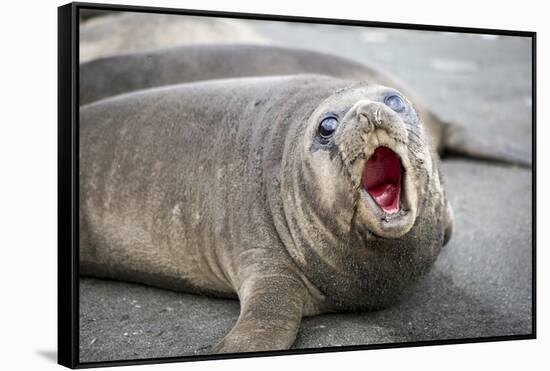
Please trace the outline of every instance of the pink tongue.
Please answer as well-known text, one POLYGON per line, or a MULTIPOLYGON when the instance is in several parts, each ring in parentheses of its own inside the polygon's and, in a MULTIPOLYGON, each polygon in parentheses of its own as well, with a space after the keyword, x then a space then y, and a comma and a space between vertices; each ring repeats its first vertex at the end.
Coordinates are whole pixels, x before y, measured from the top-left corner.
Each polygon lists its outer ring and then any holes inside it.
POLYGON ((369 193, 374 199, 380 207, 389 213, 394 213, 399 211, 399 206, 400 196, 399 187, 393 184, 384 184, 382 186, 368 190, 369 193))
POLYGON ((400 205, 401 183, 401 164, 398 156, 393 151, 386 147, 378 147, 368 160, 364 170, 363 179, 365 188, 378 205, 387 213, 395 213, 399 211, 400 205))

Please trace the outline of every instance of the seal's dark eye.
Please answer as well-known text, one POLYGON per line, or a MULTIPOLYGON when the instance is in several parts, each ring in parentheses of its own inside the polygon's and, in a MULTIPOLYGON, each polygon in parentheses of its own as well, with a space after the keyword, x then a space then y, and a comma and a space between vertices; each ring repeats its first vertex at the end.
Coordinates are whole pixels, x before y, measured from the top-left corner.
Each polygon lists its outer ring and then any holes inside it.
POLYGON ((331 137, 334 133, 336 129, 338 126, 338 122, 336 118, 334 117, 328 117, 324 119, 323 119, 320 124, 318 130, 320 135, 323 139, 327 139, 331 137))
POLYGON ((390 95, 385 98, 384 103, 393 110, 397 112, 402 112, 406 107, 406 105, 404 101, 400 96, 396 95, 390 95))

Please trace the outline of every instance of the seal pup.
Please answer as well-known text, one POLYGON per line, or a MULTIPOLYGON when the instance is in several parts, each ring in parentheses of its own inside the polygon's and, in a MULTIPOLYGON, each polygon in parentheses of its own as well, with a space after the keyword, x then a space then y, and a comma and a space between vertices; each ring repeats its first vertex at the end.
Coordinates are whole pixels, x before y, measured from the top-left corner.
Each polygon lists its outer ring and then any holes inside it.
POLYGON ((234 19, 194 16, 186 16, 166 14, 154 14, 130 12, 117 12, 112 14, 88 19, 80 25, 80 63, 103 57, 116 55, 121 53, 166 47, 184 44, 233 42, 266 43, 266 39, 244 23, 234 19))
POLYGON ((440 173, 438 159, 421 120, 410 101, 397 90, 382 86, 311 75, 229 79, 177 85, 135 92, 92 103, 81 108, 79 141, 80 274, 138 282, 188 292, 197 292, 226 297, 239 297, 241 308, 237 324, 213 350, 220 353, 289 349, 295 339, 302 317, 337 311, 361 311, 383 308, 402 298, 416 281, 430 269, 452 229, 452 219, 440 173))
POLYGON ((366 65, 335 55, 306 50, 264 45, 230 44, 214 44, 212 45, 190 45, 131 53, 105 58, 101 58, 81 65, 79 71, 80 88, 79 97, 81 105, 114 95, 147 88, 179 83, 213 79, 255 76, 284 75, 305 73, 325 75, 355 81, 360 81, 393 87, 402 92, 414 103, 416 110, 422 118, 437 151, 442 155, 452 154, 485 160, 502 162, 530 167, 531 159, 528 153, 517 148, 496 144, 472 134, 461 125, 445 121, 427 107, 408 88, 383 72, 366 65))

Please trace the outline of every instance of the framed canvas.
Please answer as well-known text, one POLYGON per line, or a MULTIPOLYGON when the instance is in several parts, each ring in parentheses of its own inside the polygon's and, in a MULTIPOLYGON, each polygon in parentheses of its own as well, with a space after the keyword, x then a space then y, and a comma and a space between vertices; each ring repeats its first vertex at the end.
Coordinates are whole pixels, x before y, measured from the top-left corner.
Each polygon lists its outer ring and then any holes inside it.
POLYGON ((100 4, 72 3, 58 8, 58 360, 61 365, 73 368, 480 342, 535 338, 536 113, 536 32, 483 29, 100 4))

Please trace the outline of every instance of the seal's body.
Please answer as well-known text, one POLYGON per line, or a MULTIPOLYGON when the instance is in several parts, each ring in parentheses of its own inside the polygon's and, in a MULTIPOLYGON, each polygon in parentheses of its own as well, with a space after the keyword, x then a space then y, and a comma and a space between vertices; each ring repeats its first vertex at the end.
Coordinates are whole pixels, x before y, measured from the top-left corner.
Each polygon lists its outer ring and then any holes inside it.
MULTIPOLYGON (((266 45, 248 44, 198 44, 128 53, 94 60, 83 64, 79 67, 80 81, 80 104, 84 105, 108 97, 133 91, 179 83, 229 78, 263 76, 275 76, 297 74, 319 74, 354 81, 359 81, 393 87, 403 92, 408 92, 402 85, 381 71, 339 56, 308 50, 266 45)), ((421 116, 431 135, 435 147, 439 150, 442 146, 442 139, 445 124, 415 98, 415 107, 421 116)))
POLYGON ((303 73, 324 75, 349 80, 392 87, 406 94, 413 103, 416 110, 422 119, 434 146, 440 155, 448 153, 458 154, 480 159, 524 165, 530 165, 530 155, 510 146, 504 148, 472 135, 460 125, 446 122, 426 106, 401 83, 379 70, 335 55, 306 50, 264 45, 234 44, 213 44, 209 45, 189 45, 131 53, 93 60, 80 66, 80 104, 84 105, 100 99, 137 90, 179 83, 239 77, 286 75, 303 73))
POLYGON ((238 297, 242 304, 238 322, 216 349, 219 353, 285 349, 293 344, 302 317, 330 311, 367 310, 384 307, 398 300, 432 265, 450 232, 452 221, 440 177, 437 158, 421 121, 410 102, 399 92, 390 88, 312 75, 235 79, 186 84, 141 91, 101 101, 80 108, 80 258, 82 274, 129 280, 178 290, 238 297))
POLYGON ((229 42, 238 43, 265 43, 267 40, 245 24, 235 19, 196 16, 185 16, 169 14, 159 14, 128 12, 109 12, 109 14, 91 18, 81 24, 79 32, 80 63, 103 57, 112 56, 124 53, 167 47, 185 44, 200 44, 229 42))

